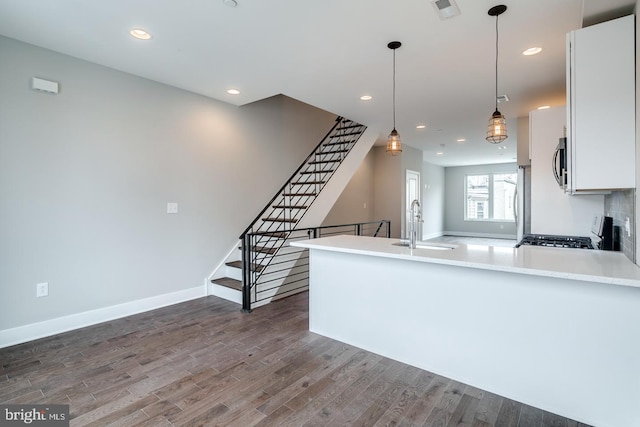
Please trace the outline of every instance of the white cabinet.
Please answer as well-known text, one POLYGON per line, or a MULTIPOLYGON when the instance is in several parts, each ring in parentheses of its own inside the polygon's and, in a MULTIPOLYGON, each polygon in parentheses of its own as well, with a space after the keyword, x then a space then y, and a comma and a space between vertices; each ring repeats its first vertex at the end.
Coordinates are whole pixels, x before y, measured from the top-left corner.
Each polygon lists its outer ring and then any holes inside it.
POLYGON ((571 32, 567 35, 567 102, 570 107, 567 115, 568 131, 568 192, 572 194, 635 187, 635 54, 634 15, 624 17, 571 32))
POLYGON ((552 160, 559 140, 563 135, 566 117, 566 108, 562 106, 544 110, 535 110, 529 113, 529 122, 531 165, 530 206, 531 226, 529 231, 533 234, 540 234, 589 236, 592 222, 594 215, 601 215, 604 210, 604 195, 589 195, 573 196, 564 192, 557 183, 554 177, 552 160))

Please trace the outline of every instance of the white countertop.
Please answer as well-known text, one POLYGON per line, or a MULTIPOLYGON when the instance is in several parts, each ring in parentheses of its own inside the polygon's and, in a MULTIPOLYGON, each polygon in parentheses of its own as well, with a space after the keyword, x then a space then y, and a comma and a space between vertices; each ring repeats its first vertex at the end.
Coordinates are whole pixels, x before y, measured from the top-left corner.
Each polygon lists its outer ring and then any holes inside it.
POLYGON ((560 278, 612 284, 640 288, 640 268, 619 252, 595 250, 526 246, 518 248, 499 247, 482 245, 439 245, 443 246, 457 246, 451 250, 423 249, 411 249, 407 247, 393 245, 401 240, 359 236, 339 235, 329 237, 293 242, 290 246, 381 257, 440 264, 560 278))

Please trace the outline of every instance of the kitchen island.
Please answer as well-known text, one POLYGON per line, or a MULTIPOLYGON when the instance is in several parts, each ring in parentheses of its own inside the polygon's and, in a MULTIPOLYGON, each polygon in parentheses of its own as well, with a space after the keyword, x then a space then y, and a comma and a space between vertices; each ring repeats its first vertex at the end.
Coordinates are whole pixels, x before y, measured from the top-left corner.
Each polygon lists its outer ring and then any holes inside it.
POLYGON ((294 243, 292 245, 310 249, 310 330, 315 332, 515 400, 592 425, 603 426, 640 426, 640 269, 620 253, 575 249, 530 247, 510 248, 474 245, 457 245, 453 250, 445 247, 413 249, 395 245, 399 240, 351 236, 335 236, 294 243))

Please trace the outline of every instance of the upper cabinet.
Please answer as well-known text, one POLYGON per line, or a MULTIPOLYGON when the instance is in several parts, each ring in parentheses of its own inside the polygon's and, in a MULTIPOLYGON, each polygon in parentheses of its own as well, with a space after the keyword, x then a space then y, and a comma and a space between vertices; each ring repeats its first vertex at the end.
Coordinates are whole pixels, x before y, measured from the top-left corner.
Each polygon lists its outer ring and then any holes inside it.
POLYGON ((595 192, 635 187, 635 48, 634 15, 624 17, 571 32, 567 35, 567 163, 568 173, 566 190, 570 193, 595 192))

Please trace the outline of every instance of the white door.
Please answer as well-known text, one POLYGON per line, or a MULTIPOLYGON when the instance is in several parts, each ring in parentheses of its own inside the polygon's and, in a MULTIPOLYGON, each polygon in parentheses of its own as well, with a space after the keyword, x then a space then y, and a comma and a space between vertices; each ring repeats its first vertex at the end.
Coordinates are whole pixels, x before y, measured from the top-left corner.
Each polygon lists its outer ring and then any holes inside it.
MULTIPOLYGON (((410 208, 413 200, 417 200, 422 203, 420 195, 420 172, 413 171, 406 169, 406 186, 405 209, 404 222, 403 220, 404 231, 402 235, 408 238, 408 223, 410 216, 410 208)), ((422 240, 422 232, 420 226, 418 229, 418 240, 422 240)))

